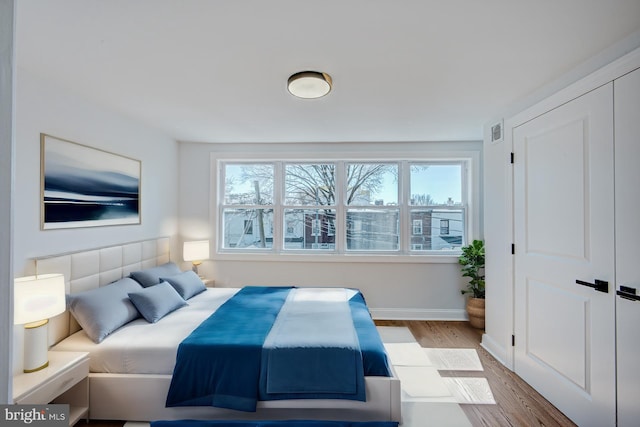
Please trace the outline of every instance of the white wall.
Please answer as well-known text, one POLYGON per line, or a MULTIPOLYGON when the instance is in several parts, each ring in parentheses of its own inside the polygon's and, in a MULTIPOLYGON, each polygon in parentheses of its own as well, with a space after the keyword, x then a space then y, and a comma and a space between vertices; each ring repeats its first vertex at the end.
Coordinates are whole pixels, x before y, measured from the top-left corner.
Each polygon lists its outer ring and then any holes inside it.
MULTIPOLYGON (((212 175, 212 157, 225 152, 243 150, 250 156, 259 156, 261 151, 272 155, 279 152, 288 153, 292 150, 316 153, 318 157, 335 156, 339 153, 376 152, 387 152, 389 157, 401 156, 402 151, 426 153, 430 151, 471 152, 481 161, 482 144, 478 142, 463 142, 441 143, 346 144, 241 144, 214 144, 180 143, 179 233, 182 240, 212 239, 211 260, 203 263, 199 269, 203 276, 216 280, 216 286, 279 285, 352 286, 362 290, 375 316, 381 318, 448 319, 465 319, 465 301, 460 292, 466 285, 455 256, 449 256, 444 260, 406 259, 402 262, 387 258, 343 257, 339 260, 316 257, 311 261, 306 257, 272 256, 265 260, 259 256, 220 257, 215 254, 215 234, 216 222, 214 205, 210 204, 212 175)), ((476 180, 476 213, 473 217, 476 225, 474 238, 482 235, 480 215, 481 178, 476 180)), ((477 169, 478 178, 482 175, 477 169)))
POLYGON ((178 144, 167 136, 130 119, 118 113, 106 110, 67 91, 50 85, 18 68, 16 118, 17 123, 16 148, 15 233, 17 237, 14 249, 14 266, 16 274, 22 274, 26 268, 25 261, 36 256, 72 251, 162 236, 174 236, 177 229, 177 162, 178 144), (142 220, 140 225, 99 227, 44 231, 40 229, 40 132, 132 158, 142 160, 141 193, 141 210, 142 220))
MULTIPOLYGON (((163 236, 175 237, 177 230, 177 217, 178 143, 156 130, 149 128, 118 113, 107 110, 73 94, 68 90, 56 87, 18 68, 16 90, 16 158, 14 204, 14 235, 13 264, 15 277, 31 273, 29 258, 85 249, 163 236), (40 132, 132 158, 142 160, 141 192, 141 225, 135 225, 85 228, 44 231, 40 229, 40 132)), ((22 359, 21 327, 16 327, 15 356, 14 369, 18 370, 22 359)))
POLYGON ((14 0, 0 0, 0 95, 0 161, 0 296, 0 348, 4 350, 0 357, 0 404, 9 404, 12 391, 11 381, 13 316, 12 303, 13 296, 12 289, 12 247, 13 233, 12 220, 13 204, 12 192, 14 169, 13 161, 14 143, 14 117, 13 110, 15 95, 14 18, 15 4, 14 0))
POLYGON ((486 296, 485 332, 482 342, 483 346, 488 350, 499 360, 506 364, 510 356, 511 318, 511 312, 505 309, 508 305, 511 294, 512 257, 511 252, 511 225, 512 218, 510 214, 511 188, 511 167, 510 163, 511 143, 510 135, 505 135, 504 140, 494 143, 490 142, 489 127, 485 131, 484 154, 484 195, 485 199, 484 208, 484 222, 486 261, 485 276, 486 286, 486 296))

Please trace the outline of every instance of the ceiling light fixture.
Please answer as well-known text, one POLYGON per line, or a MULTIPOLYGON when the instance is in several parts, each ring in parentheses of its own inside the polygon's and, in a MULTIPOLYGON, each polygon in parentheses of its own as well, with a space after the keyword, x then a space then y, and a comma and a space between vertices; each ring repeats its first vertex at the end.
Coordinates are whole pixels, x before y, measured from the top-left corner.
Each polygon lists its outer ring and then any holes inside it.
POLYGON ((290 93, 295 96, 300 98, 309 99, 319 98, 329 93, 332 88, 332 79, 328 74, 314 71, 304 71, 293 74, 289 77, 287 86, 290 93))

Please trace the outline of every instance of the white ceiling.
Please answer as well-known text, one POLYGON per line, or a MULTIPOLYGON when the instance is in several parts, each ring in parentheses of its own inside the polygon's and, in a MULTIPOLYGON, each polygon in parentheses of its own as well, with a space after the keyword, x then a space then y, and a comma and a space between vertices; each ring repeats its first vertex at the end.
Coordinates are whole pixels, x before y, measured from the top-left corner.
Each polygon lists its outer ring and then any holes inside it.
POLYGON ((163 131, 177 140, 208 142, 295 142, 481 140, 483 125, 499 117, 508 109, 599 53, 638 39, 640 24, 640 0, 189 0, 18 0, 17 5, 17 37, 18 91, 21 70, 38 75, 93 101, 116 110, 163 131), (313 101, 294 98, 285 90, 288 75, 305 69, 330 73, 335 87, 328 96, 313 101))

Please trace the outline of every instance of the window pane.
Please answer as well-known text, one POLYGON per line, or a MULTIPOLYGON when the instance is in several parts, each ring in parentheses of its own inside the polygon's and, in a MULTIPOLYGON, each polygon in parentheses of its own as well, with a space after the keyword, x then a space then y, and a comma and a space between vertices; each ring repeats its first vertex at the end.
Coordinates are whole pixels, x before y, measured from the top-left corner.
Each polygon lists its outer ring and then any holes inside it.
POLYGON ((360 164, 348 164, 346 169, 347 177, 347 191, 345 198, 347 204, 363 206, 370 205, 398 205, 398 165, 362 163, 360 164))
POLYGON ((286 209, 284 212, 284 249, 302 249, 335 250, 335 225, 336 211, 332 209, 286 209))
POLYGON ((436 205, 453 206, 462 206, 462 165, 458 164, 447 165, 433 164, 428 164, 413 164, 410 168, 410 191, 411 197, 410 204, 414 206, 432 206, 436 205))
POLYGON ((420 219, 413 219, 412 222, 413 223, 412 228, 413 228, 412 233, 414 235, 422 235, 423 233, 423 221, 420 219))
POLYGON ((326 205, 335 205, 336 196, 335 177, 335 164, 287 164, 285 167, 285 205, 292 205, 311 206, 326 205))
POLYGON ((225 209, 223 213, 223 247, 226 249, 232 248, 259 249, 272 248, 273 244, 273 209, 225 209))
POLYGON ((399 210, 395 209, 390 210, 388 209, 349 209, 347 212, 347 250, 354 250, 386 251, 399 249, 399 210))
POLYGON ((224 204, 229 205, 269 205, 273 204, 274 167, 272 164, 224 164, 225 190, 224 204))
POLYGON ((446 250, 459 249, 464 243, 464 210, 459 210, 415 209, 411 211, 411 219, 410 223, 412 228, 411 241, 411 246, 412 250, 446 250), (416 233, 417 229, 421 227, 421 233, 416 233))

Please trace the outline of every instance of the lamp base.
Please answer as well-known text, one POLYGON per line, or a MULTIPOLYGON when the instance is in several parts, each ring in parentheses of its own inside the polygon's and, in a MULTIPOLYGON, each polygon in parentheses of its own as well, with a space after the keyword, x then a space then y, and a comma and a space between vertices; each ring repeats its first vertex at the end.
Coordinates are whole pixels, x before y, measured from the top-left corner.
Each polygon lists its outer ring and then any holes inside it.
POLYGON ((192 264, 192 271, 196 273, 201 279, 202 277, 198 271, 198 266, 203 262, 199 261, 193 261, 192 264))
POLYGON ((26 373, 36 372, 45 368, 49 365, 48 356, 48 318, 46 320, 25 324, 24 337, 24 363, 23 372, 26 373))

